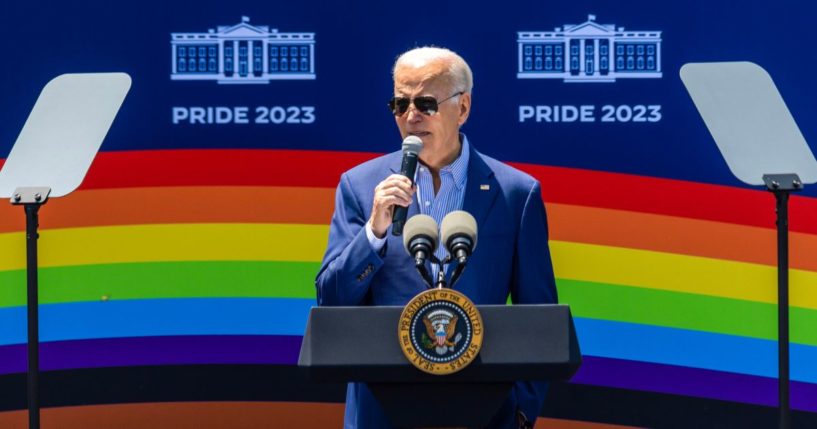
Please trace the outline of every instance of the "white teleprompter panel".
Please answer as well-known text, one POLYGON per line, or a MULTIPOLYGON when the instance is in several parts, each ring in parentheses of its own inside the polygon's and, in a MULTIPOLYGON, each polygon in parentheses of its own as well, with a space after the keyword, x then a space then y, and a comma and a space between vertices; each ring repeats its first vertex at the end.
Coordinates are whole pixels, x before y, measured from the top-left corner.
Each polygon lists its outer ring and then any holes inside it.
POLYGON ((732 173, 740 180, 751 185, 765 185, 761 177, 765 174, 779 174, 796 173, 803 183, 817 183, 817 161, 807 144, 771 77, 762 67, 750 62, 686 63, 680 70, 681 78, 732 173))
POLYGON ((88 73, 84 74, 63 74, 51 80, 43 89, 21 131, 0 173, 0 197, 10 198, 17 187, 51 187, 51 197, 59 197, 70 193, 80 185, 86 174, 131 86, 131 77, 124 73, 88 73))

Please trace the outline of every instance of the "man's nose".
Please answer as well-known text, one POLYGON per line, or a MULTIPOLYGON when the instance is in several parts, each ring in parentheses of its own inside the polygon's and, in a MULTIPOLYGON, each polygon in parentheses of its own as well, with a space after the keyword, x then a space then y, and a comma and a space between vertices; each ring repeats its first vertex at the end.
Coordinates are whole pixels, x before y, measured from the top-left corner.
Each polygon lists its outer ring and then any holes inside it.
POLYGON ((417 109, 414 105, 415 104, 411 103, 407 112, 407 121, 410 122, 414 123, 419 122, 422 120, 422 116, 423 116, 417 109))

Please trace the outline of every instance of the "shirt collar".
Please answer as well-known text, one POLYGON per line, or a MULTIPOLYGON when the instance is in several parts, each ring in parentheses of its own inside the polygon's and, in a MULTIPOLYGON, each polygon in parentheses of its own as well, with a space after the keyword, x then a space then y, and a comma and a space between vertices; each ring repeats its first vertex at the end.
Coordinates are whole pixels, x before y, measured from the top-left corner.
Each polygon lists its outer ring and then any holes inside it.
POLYGON ((470 147, 467 138, 464 134, 460 134, 462 145, 460 155, 450 164, 442 168, 441 171, 447 171, 451 173, 454 179, 454 182, 457 188, 461 189, 465 186, 467 177, 467 172, 470 156, 470 147))

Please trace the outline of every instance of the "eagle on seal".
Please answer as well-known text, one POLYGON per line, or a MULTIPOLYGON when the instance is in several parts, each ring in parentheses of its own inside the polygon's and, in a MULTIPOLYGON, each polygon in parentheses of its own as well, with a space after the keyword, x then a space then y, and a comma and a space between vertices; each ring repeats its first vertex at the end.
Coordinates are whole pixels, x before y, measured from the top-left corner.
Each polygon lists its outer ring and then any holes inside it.
POLYGON ((456 324, 458 320, 458 316, 454 315, 450 320, 448 324, 442 323, 435 323, 428 319, 427 317, 422 319, 427 331, 428 336, 435 339, 435 342, 425 348, 446 347, 452 347, 457 343, 451 340, 455 333, 456 329, 456 324))

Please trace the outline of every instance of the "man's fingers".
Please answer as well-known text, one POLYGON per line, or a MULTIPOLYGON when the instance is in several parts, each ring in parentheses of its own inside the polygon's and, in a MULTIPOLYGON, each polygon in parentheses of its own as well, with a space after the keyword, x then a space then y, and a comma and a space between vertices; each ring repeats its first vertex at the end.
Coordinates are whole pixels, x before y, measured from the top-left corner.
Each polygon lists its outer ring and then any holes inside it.
POLYGON ((372 217, 371 218, 373 231, 381 236, 384 229, 390 225, 394 206, 408 207, 412 203, 412 199, 416 189, 411 180, 404 176, 397 174, 393 174, 378 184, 375 188, 372 217))
POLYGON ((397 174, 392 174, 375 187, 372 215, 370 219, 373 231, 378 237, 382 236, 385 230, 391 223, 393 210, 395 206, 407 207, 411 204, 416 188, 410 179, 404 176, 397 174))
POLYGON ((378 184, 375 190, 375 203, 380 205, 388 203, 392 201, 385 201, 380 197, 389 196, 397 196, 402 206, 409 205, 416 189, 416 188, 408 178, 404 176, 396 174, 393 174, 378 184))
POLYGON ((375 205, 382 207, 387 207, 393 204, 397 204, 405 207, 411 204, 411 197, 406 195, 400 190, 393 190, 389 191, 385 191, 378 195, 375 199, 375 205))
POLYGON ((397 174, 393 174, 380 183, 386 187, 396 186, 409 192, 413 188, 413 184, 411 180, 407 177, 397 174))
POLYGON ((411 184, 411 179, 405 176, 398 174, 393 174, 388 177, 387 177, 386 181, 394 181, 404 183, 410 186, 411 184))
POLYGON ((381 190, 379 194, 383 196, 396 196, 403 199, 410 201, 412 197, 412 193, 405 190, 401 188, 396 187, 392 187, 381 190))
POLYGON ((411 204, 411 200, 399 197, 395 195, 389 195, 381 198, 379 201, 380 205, 388 208, 389 207, 395 205, 406 207, 411 204))

